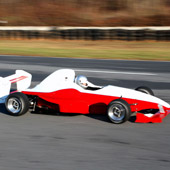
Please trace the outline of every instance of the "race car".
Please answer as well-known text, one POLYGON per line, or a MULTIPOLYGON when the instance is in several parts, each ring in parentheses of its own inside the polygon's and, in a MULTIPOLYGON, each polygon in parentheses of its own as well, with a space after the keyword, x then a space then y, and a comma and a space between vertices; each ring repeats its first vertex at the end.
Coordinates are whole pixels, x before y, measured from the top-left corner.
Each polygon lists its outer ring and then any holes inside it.
POLYGON ((91 114, 103 114, 107 115, 110 121, 115 124, 120 124, 125 122, 129 119, 132 114, 136 114, 136 122, 145 123, 153 122, 154 123, 158 122, 162 122, 162 119, 170 113, 170 105, 166 102, 154 96, 153 92, 150 88, 142 86, 135 89, 136 90, 110 85, 102 86, 98 86, 88 81, 86 77, 82 75, 75 75, 75 71, 71 69, 61 69, 54 72, 33 88, 29 88, 31 84, 32 75, 25 71, 21 70, 16 70, 16 73, 10 76, 4 78, 0 77, 0 103, 4 103, 6 108, 10 115, 19 116, 27 113, 29 109, 35 111, 36 108, 45 109, 51 109, 56 111, 56 113, 68 113, 91 114), (11 84, 16 83, 17 91, 11 91, 11 84))

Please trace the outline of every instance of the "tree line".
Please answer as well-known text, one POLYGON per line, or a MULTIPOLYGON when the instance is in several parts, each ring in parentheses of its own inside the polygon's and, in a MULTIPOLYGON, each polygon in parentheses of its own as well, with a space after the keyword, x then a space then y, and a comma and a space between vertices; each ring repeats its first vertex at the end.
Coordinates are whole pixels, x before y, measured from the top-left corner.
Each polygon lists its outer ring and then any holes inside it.
POLYGON ((24 26, 28 25, 43 26, 50 25, 59 26, 165 26, 170 25, 170 0, 28 0, 0 0, 0 20, 4 20, 8 21, 8 24, 0 24, 3 25, 15 25, 24 26))

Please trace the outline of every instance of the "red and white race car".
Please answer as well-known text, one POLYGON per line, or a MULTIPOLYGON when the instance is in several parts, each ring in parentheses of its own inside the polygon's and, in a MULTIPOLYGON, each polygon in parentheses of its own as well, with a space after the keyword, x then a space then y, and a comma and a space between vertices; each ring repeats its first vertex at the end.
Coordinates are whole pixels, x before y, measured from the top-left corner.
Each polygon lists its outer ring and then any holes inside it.
POLYGON ((70 69, 61 69, 56 71, 51 74, 40 83, 33 88, 28 88, 30 87, 32 75, 22 70, 16 70, 15 74, 4 78, 0 77, 0 103, 5 103, 6 108, 9 114, 16 116, 22 115, 26 113, 29 109, 35 110, 35 108, 47 108, 55 110, 61 113, 69 113, 92 114, 106 114, 111 121, 116 124, 122 123, 128 120, 132 114, 132 113, 136 113, 136 122, 146 123, 151 122, 161 122, 164 117, 170 113, 170 105, 164 101, 154 96, 152 90, 146 87, 139 87, 135 90, 109 85, 101 87, 102 86, 97 86, 89 82, 85 76, 76 76, 74 70, 70 69), (17 91, 13 92, 10 92, 11 87, 11 83, 16 83, 17 87, 17 91))

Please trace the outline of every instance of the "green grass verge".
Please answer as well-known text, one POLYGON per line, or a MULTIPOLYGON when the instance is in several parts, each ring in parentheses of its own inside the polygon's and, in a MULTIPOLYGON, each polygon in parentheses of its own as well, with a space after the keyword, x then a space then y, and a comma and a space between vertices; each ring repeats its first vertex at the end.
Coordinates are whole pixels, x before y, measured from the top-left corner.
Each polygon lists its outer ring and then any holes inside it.
POLYGON ((16 55, 37 56, 58 57, 81 58, 97 58, 114 59, 118 59, 141 60, 170 60, 170 42, 135 42, 113 41, 64 41, 36 40, 0 40, 0 55, 16 55))

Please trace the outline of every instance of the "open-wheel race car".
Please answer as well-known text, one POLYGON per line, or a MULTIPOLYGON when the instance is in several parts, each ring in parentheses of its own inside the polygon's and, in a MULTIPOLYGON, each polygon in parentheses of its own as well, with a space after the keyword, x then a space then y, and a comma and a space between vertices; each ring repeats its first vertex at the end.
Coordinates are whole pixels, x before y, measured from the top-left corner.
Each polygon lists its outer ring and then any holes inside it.
POLYGON ((136 122, 146 123, 153 122, 161 122, 164 117, 170 113, 170 105, 164 101, 154 96, 153 92, 150 88, 142 86, 135 89, 136 90, 111 85, 103 86, 97 86, 89 82, 85 76, 80 75, 76 76, 74 70, 70 69, 61 69, 54 72, 33 88, 29 88, 31 84, 32 75, 22 70, 16 70, 16 73, 10 76, 4 78, 0 77, 0 103, 4 103, 7 110, 11 115, 15 116, 19 116, 25 114, 30 109, 34 110, 37 108, 41 109, 46 108, 55 110, 56 112, 65 113, 93 114, 106 114, 112 123, 119 124, 125 122, 129 119, 132 113, 136 113, 136 122), (16 83, 17 91, 11 91, 11 83, 16 83))

